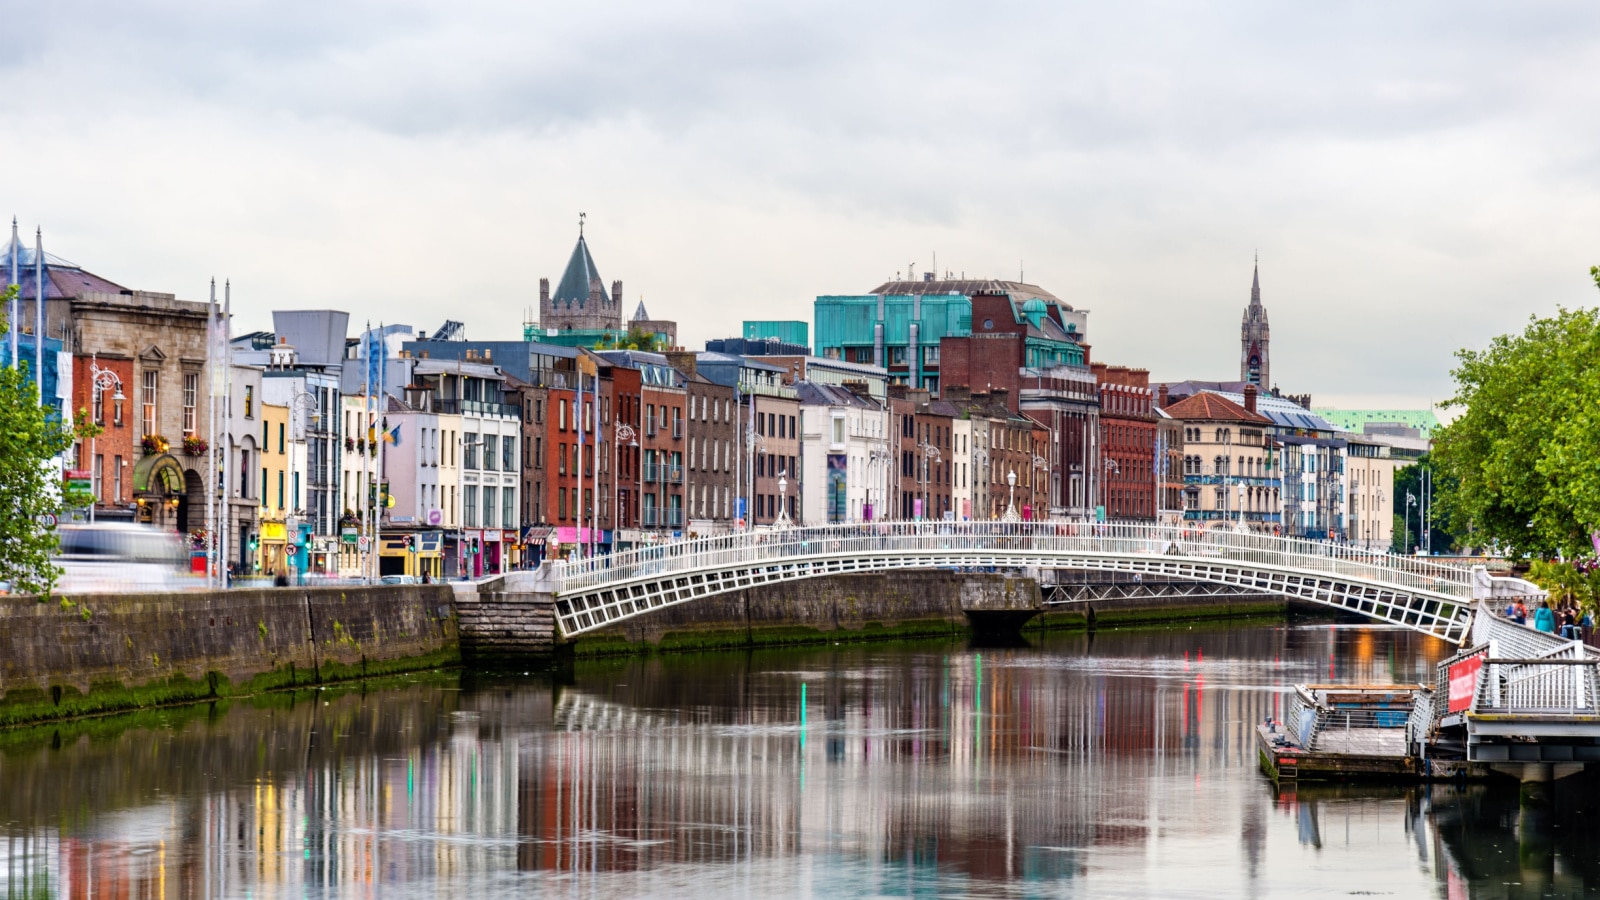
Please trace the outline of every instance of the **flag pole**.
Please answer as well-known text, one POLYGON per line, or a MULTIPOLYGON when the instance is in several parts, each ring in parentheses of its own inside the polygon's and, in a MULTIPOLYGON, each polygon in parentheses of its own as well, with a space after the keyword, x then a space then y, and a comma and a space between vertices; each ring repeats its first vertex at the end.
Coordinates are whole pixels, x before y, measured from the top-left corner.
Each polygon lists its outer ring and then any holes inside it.
POLYGON ((10 336, 11 362, 14 368, 18 366, 20 318, 20 292, 19 269, 20 243, 17 219, 14 215, 13 221, 9 284, 18 287, 17 294, 12 297, 8 325, 10 336))
POLYGON ((218 363, 222 368, 223 396, 221 415, 222 419, 222 435, 221 467, 222 487, 219 502, 221 506, 223 528, 218 536, 220 548, 218 566, 219 585, 224 588, 230 587, 227 566, 233 547, 231 532, 233 521, 229 491, 229 474, 231 454, 231 369, 229 357, 228 339, 231 317, 231 278, 225 281, 223 316, 218 328, 218 350, 222 353, 218 363))
POLYGON ((216 441, 217 419, 217 398, 220 380, 215 357, 215 338, 217 326, 217 309, 214 277, 210 284, 210 296, 208 304, 208 327, 206 333, 206 356, 209 369, 208 404, 208 433, 210 437, 207 447, 207 469, 206 502, 207 538, 205 549, 206 559, 206 580, 208 588, 215 586, 215 559, 217 488, 216 441))
POLYGON ((45 306, 44 299, 43 274, 42 227, 37 227, 36 232, 36 253, 35 266, 36 288, 35 353, 35 364, 34 379, 36 384, 39 407, 44 406, 44 382, 43 349, 46 330, 44 322, 45 306))

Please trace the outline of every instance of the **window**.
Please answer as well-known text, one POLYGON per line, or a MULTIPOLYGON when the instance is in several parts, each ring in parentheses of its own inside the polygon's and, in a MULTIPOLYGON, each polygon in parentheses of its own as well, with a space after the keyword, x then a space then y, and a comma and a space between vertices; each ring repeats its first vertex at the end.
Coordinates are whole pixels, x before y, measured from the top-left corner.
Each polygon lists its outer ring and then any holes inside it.
POLYGON ((502 516, 501 523, 503 527, 512 528, 518 527, 519 523, 516 516, 515 510, 516 492, 510 488, 504 488, 502 492, 502 516))
POLYGON ((558 426, 560 431, 565 431, 567 426, 567 406, 565 402, 558 400, 557 404, 558 410, 558 426))
POLYGON ((286 453, 285 444, 285 433, 286 427, 284 423, 279 423, 278 430, 278 453, 281 455, 286 453))
POLYGON ((482 489, 483 513, 483 528, 498 528, 496 516, 498 510, 497 501, 497 488, 485 485, 482 489))
POLYGON ((278 473, 277 484, 277 508, 281 510, 285 508, 285 472, 280 470, 278 473))
POLYGON ((482 438, 483 448, 483 469, 492 471, 496 469, 498 463, 499 451, 498 445, 500 436, 493 434, 484 434, 482 438))
POLYGON ((558 497, 558 518, 563 520, 568 517, 567 508, 567 495, 565 490, 558 489, 556 492, 558 497))
POLYGON ((246 385, 244 392, 244 408, 243 413, 246 418, 253 418, 254 402, 253 389, 253 385, 246 385))
POLYGON ((464 460, 463 469, 478 469, 478 455, 479 435, 475 433, 464 433, 463 437, 464 453, 464 460))
POLYGON ((182 427, 185 435, 195 434, 197 430, 197 402, 199 373, 185 373, 183 380, 183 418, 182 427))
POLYGON ((156 434, 157 398, 159 383, 159 372, 154 370, 147 370, 142 373, 142 384, 141 397, 142 435, 148 436, 156 434))
POLYGON ((478 487, 474 485, 466 485, 462 487, 463 509, 463 526, 470 528, 477 527, 478 518, 477 513, 478 487))
POLYGON ((516 471, 516 440, 514 436, 507 435, 503 437, 501 442, 502 452, 502 470, 509 472, 516 471))

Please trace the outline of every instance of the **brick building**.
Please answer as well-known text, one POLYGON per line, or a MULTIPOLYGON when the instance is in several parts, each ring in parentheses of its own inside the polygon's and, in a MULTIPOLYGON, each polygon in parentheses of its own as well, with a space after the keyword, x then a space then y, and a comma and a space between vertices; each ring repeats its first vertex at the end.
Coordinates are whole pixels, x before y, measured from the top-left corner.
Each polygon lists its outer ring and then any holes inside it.
POLYGON ((1156 455, 1157 419, 1147 370, 1095 363, 1092 367, 1099 396, 1100 468, 1099 499, 1107 518, 1118 520, 1155 521, 1157 498, 1156 455))

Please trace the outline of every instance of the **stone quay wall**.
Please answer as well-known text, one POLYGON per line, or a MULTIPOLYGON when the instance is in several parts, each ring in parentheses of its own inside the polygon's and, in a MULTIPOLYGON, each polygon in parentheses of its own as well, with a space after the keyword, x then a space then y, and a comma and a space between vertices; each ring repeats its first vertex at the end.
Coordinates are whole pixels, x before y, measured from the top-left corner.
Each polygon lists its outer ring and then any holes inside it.
POLYGON ((137 708, 452 664, 460 659, 451 588, 445 585, 238 589, 222 592, 75 596, 41 603, 26 597, 0 600, 0 725, 137 708))

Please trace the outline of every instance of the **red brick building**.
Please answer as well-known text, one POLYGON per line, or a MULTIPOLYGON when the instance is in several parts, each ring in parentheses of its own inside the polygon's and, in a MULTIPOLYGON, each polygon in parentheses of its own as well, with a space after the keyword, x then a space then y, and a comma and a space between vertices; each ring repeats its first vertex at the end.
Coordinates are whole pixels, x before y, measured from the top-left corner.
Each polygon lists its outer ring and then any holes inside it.
POLYGON ((1092 365, 1099 397, 1100 465, 1097 501, 1105 507, 1107 519, 1153 521, 1156 517, 1157 483, 1156 450, 1157 418, 1147 370, 1100 364, 1092 365))

